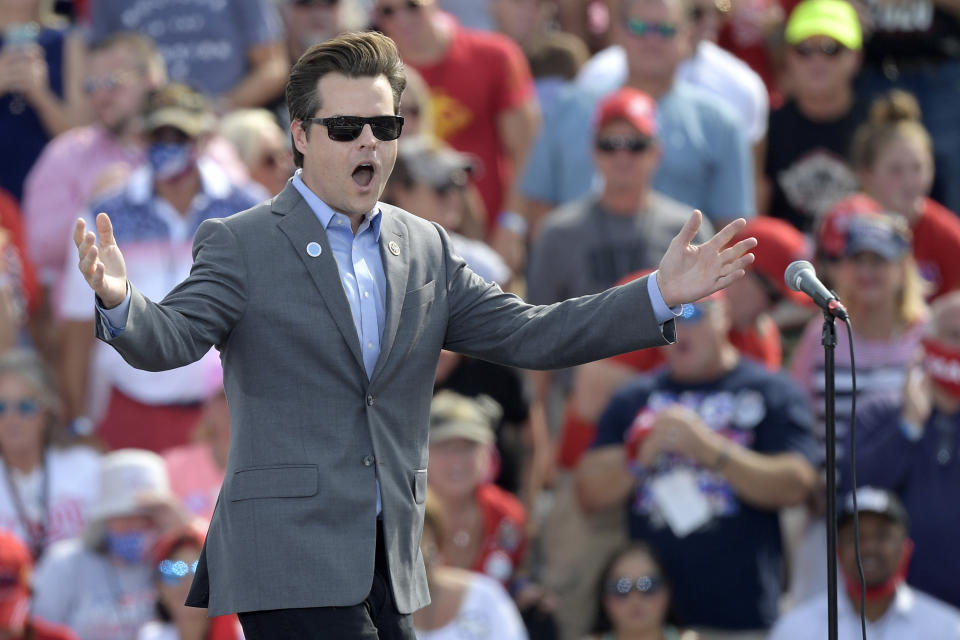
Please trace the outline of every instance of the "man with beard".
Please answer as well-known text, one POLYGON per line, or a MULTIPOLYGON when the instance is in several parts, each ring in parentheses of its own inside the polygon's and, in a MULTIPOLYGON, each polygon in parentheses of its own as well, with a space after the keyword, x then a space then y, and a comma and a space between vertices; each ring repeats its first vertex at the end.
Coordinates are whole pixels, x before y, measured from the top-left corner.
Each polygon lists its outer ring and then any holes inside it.
MULTIPOLYGON (((871 487, 862 487, 857 492, 857 510, 853 505, 853 496, 849 494, 840 506, 838 520, 837 553, 846 595, 838 595, 838 637, 842 640, 853 640, 861 637, 860 609, 861 605, 861 587, 858 575, 853 517, 856 512, 859 517, 860 553, 866 588, 864 613, 868 638, 875 640, 895 639, 904 640, 935 638, 945 640, 960 638, 960 612, 945 604, 907 585, 905 579, 914 546, 908 534, 908 518, 906 510, 893 493, 871 487)), ((778 622, 768 640, 819 640, 825 636, 828 604, 825 592, 793 609, 778 622)))
POLYGON ((105 169, 132 168, 143 158, 138 123, 146 95, 166 82, 165 65, 153 42, 145 36, 131 33, 116 33, 90 49, 84 88, 93 110, 94 122, 86 126, 73 128, 51 141, 44 150, 25 181, 23 209, 29 253, 37 268, 42 282, 51 289, 62 273, 72 224, 99 189, 105 169))

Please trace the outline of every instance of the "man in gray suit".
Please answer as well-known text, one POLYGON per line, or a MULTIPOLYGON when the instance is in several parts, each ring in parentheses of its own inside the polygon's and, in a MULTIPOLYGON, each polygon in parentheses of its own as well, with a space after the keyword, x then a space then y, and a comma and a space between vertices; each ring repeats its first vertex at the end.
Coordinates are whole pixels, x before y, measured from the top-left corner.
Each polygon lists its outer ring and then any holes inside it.
POLYGON ((247 638, 414 638, 409 613, 430 602, 419 544, 426 492, 427 430, 434 372, 441 348, 522 368, 567 367, 620 352, 674 342, 673 316, 682 302, 699 299, 741 276, 752 259, 753 238, 725 247, 744 221, 734 222, 702 246, 690 246, 702 218, 696 211, 663 258, 656 276, 594 295, 545 306, 531 306, 476 276, 450 249, 449 238, 439 226, 377 201, 395 161, 402 120, 397 114, 405 79, 393 41, 377 33, 349 34, 312 48, 294 66, 286 89, 298 173, 276 198, 228 218, 206 221, 196 233, 192 273, 159 304, 144 298, 128 280, 107 214, 97 215, 98 240, 79 220, 74 234, 81 271, 98 297, 98 337, 114 345, 133 366, 152 370, 175 368, 200 358, 213 344, 221 352, 232 427, 228 469, 187 604, 208 607, 211 616, 238 612, 247 638))

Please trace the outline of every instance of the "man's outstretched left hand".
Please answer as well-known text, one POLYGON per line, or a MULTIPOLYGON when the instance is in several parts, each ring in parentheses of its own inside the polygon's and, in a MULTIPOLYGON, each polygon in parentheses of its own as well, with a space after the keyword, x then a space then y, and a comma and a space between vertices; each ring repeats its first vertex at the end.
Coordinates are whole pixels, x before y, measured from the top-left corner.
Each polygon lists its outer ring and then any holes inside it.
POLYGON ((753 262, 754 256, 748 251, 757 245, 757 240, 752 237, 742 240, 731 246, 727 246, 733 238, 746 224, 746 220, 740 218, 730 223, 703 244, 695 246, 691 244, 701 224, 703 214, 696 209, 680 232, 672 240, 660 263, 657 280, 664 302, 670 307, 699 300, 725 287, 745 274, 745 268, 753 262))

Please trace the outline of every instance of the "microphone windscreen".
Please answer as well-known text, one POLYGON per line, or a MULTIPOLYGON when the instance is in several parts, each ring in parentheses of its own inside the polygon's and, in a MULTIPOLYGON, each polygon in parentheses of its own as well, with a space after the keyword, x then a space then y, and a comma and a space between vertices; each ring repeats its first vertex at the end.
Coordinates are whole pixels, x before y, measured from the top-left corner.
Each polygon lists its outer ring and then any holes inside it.
POLYGON ((801 290, 798 284, 797 279, 800 274, 805 271, 815 272, 813 265, 809 261, 799 260, 791 263, 786 269, 784 275, 784 279, 787 286, 794 291, 799 291, 801 290))

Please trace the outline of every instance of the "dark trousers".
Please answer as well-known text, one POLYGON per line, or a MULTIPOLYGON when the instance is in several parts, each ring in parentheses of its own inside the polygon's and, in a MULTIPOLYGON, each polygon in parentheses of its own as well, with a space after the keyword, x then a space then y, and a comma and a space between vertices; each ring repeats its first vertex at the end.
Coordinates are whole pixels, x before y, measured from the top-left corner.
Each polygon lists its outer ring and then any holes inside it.
POLYGON ((383 541, 382 524, 378 520, 375 569, 370 592, 364 601, 356 605, 344 607, 324 607, 270 610, 240 613, 239 617, 246 640, 415 640, 411 616, 401 614, 397 611, 390 586, 386 555, 383 541))

